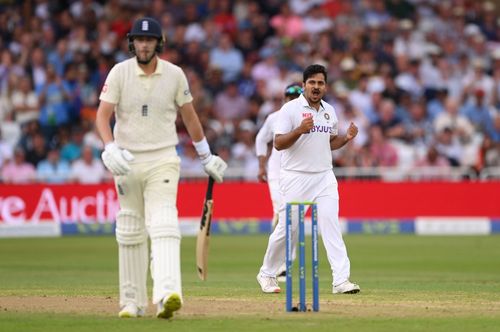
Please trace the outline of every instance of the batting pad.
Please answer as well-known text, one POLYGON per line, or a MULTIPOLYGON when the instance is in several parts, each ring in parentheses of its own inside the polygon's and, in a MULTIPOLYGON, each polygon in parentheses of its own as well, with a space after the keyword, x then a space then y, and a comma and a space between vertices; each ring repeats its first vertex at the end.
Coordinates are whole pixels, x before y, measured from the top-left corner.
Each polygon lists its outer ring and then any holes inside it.
POLYGON ((151 254, 152 258, 151 265, 151 272, 153 280, 153 303, 158 303, 165 297, 173 293, 177 293, 182 298, 180 260, 180 243, 181 237, 177 217, 177 209, 173 206, 167 206, 161 208, 153 213, 149 231, 151 240, 151 254))
POLYGON ((117 214, 116 237, 118 243, 119 261, 120 307, 129 303, 133 303, 140 307, 147 308, 147 294, 146 283, 148 264, 148 258, 147 235, 143 221, 140 215, 134 211, 122 210, 117 214))

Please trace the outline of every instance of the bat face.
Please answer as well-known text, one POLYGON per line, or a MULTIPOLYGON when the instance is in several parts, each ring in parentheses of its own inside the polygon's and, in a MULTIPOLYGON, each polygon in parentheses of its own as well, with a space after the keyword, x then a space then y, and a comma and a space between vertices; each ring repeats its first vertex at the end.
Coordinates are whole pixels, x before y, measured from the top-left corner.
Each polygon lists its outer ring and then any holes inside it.
POLYGON ((209 247, 210 237, 210 232, 213 209, 213 204, 212 195, 214 180, 210 177, 206 195, 201 219, 200 224, 200 228, 197 235, 196 256, 197 267, 198 275, 201 280, 206 280, 207 276, 208 258, 209 247))

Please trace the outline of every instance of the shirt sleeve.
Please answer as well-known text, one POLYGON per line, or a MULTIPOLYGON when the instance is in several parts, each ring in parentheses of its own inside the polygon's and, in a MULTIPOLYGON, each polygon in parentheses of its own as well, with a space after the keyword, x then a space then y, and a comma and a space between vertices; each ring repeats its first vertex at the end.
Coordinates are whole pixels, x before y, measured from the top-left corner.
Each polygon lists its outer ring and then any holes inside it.
POLYGON ((255 147, 257 156, 266 156, 267 154, 268 147, 268 143, 272 141, 273 140, 273 136, 271 122, 270 118, 272 117, 268 116, 263 125, 257 134, 256 137, 255 147))
POLYGON ((285 134, 293 130, 293 125, 291 115, 288 108, 284 106, 277 112, 279 112, 274 126, 274 134, 285 134))
POLYGON ((115 65, 110 71, 102 88, 99 99, 106 102, 113 104, 118 104, 120 97, 120 75, 119 66, 115 65))
POLYGON ((188 82, 186 77, 183 71, 179 68, 177 89, 175 101, 176 105, 179 107, 183 106, 185 104, 193 101, 193 98, 190 91, 188 82))
POLYGON ((336 115, 335 109, 333 107, 332 112, 332 117, 334 121, 333 120, 332 127, 332 131, 331 135, 333 136, 337 136, 339 133, 338 124, 339 126, 339 121, 337 116, 336 115))

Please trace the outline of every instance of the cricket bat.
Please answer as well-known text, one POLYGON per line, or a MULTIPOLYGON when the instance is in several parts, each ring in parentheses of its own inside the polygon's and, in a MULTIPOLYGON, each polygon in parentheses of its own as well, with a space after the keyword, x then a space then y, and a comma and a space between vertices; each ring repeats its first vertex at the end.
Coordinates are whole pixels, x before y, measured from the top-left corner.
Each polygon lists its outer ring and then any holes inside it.
POLYGON ((196 260, 198 275, 201 280, 206 280, 207 276, 208 260, 209 247, 210 239, 210 232, 213 209, 213 201, 212 196, 214 183, 214 179, 210 176, 209 179, 200 223, 200 227, 197 235, 196 254, 196 260))

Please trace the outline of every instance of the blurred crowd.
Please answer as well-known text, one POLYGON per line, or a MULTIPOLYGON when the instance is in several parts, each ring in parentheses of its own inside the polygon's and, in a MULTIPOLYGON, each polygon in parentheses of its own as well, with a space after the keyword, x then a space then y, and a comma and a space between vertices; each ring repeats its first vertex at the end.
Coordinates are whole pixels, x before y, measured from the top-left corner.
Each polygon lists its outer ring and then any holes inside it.
MULTIPOLYGON (((268 0, 264 1, 228 0, 114 0, 106 1, 84 0, 68 1, 46 0, 22 1, 0 1, 0 165, 2 182, 18 183, 38 181, 57 183, 67 182, 96 183, 110 179, 99 158, 103 146, 95 132, 94 121, 100 90, 108 72, 114 64, 129 57, 126 35, 135 18, 150 15, 161 23, 166 41, 161 57, 182 67, 188 78, 195 106, 212 147, 234 169, 240 169, 248 180, 257 180, 258 165, 254 147, 256 133, 268 114, 279 109, 283 102, 283 90, 289 83, 302 81, 302 70, 309 64, 318 63, 327 66, 329 89, 325 99, 335 106, 342 132, 352 120, 359 128, 358 138, 334 155, 335 167, 401 167, 410 170, 428 166, 446 170, 456 166, 467 167, 475 172, 500 165, 500 27, 499 10, 493 2, 476 0, 268 0)), ((202 167, 183 127, 179 121, 181 166, 183 171, 202 174, 202 167)))

